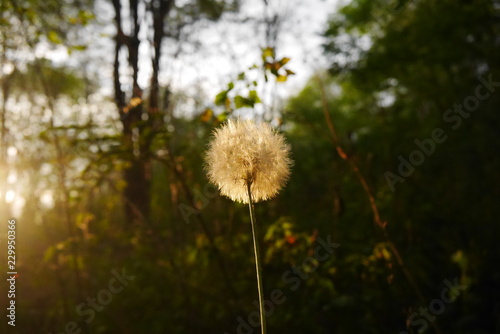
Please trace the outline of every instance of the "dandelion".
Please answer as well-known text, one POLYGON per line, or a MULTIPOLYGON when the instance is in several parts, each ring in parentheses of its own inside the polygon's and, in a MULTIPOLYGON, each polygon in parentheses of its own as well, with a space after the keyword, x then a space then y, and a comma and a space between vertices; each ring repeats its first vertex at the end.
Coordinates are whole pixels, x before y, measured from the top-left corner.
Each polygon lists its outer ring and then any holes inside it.
POLYGON ((277 133, 266 123, 257 124, 251 121, 230 120, 221 128, 215 131, 215 137, 210 145, 206 156, 208 176, 211 182, 218 186, 222 194, 237 202, 248 203, 249 199, 246 186, 250 184, 253 203, 269 199, 275 196, 288 180, 290 173, 291 160, 289 156, 290 147, 285 142, 283 137, 277 133))
POLYGON ((262 273, 260 255, 257 237, 258 236, 253 203, 269 199, 275 196, 284 185, 290 176, 290 168, 292 164, 290 157, 290 148, 282 136, 273 130, 271 126, 266 123, 257 124, 251 121, 238 120, 234 121, 229 120, 225 125, 215 131, 214 138, 210 144, 206 156, 206 167, 208 176, 211 182, 217 185, 222 194, 237 202, 248 203, 252 228, 254 251, 256 267, 261 327, 262 334, 266 333, 265 315, 262 282, 262 273))

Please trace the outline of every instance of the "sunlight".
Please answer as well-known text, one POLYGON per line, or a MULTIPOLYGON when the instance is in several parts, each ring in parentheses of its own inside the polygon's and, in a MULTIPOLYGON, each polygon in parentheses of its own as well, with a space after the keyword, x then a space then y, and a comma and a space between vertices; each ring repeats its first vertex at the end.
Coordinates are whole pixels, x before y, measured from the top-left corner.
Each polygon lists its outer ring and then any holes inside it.
POLYGON ((14 217, 20 217, 23 211, 23 209, 26 203, 26 200, 21 195, 17 194, 17 195, 11 206, 12 213, 14 217))
POLYGON ((17 155, 17 149, 15 147, 11 146, 7 149, 7 152, 8 156, 13 157, 17 155))
POLYGON ((52 208, 54 205, 54 200, 52 191, 49 190, 45 190, 40 197, 40 201, 43 206, 47 208, 52 208))
POLYGON ((17 173, 15 171, 11 171, 8 175, 7 180, 8 184, 14 184, 17 180, 17 173))
POLYGON ((8 75, 12 73, 14 70, 14 65, 10 63, 5 63, 4 65, 3 63, 2 71, 4 75, 8 75))
POLYGON ((60 1, 0 0, 0 239, 2 276, 1 295, 5 333, 57 333, 216 334, 329 333, 358 334, 463 333, 500 333, 499 199, 500 97, 500 0, 357 1, 341 0, 68 0, 60 1))
POLYGON ((15 200, 16 196, 15 192, 12 190, 8 190, 5 195, 5 199, 6 203, 11 203, 15 200))

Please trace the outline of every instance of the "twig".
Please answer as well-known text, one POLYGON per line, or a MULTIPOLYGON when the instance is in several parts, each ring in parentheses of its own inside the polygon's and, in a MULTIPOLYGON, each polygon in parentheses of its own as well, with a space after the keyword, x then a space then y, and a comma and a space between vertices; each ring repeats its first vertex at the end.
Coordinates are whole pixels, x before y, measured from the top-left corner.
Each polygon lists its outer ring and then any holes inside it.
MULTIPOLYGON (((383 233, 385 239, 388 244, 390 249, 408 282, 412 287, 416 295, 422 304, 424 304, 425 300, 415 280, 408 269, 395 244, 392 240, 386 228, 388 222, 381 219, 375 197, 365 178, 361 172, 356 162, 352 157, 348 156, 342 148, 332 120, 329 111, 329 107, 323 83, 320 77, 316 76, 320 90, 322 103, 322 108, 327 125, 331 135, 332 143, 340 157, 347 162, 355 174, 362 186, 369 200, 372 213, 375 225, 379 227, 383 233)), ((433 322, 430 323, 436 333, 440 334, 441 332, 437 325, 433 322)))

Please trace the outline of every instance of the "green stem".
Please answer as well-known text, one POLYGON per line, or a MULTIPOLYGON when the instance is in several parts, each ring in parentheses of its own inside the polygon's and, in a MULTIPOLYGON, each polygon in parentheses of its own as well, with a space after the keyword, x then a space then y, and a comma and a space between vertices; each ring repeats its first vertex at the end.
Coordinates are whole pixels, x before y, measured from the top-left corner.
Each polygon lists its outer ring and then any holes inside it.
POLYGON ((248 181, 247 186, 249 201, 249 207, 253 238, 254 250, 256 266, 256 270, 259 296, 259 308, 260 312, 261 332, 263 334, 267 334, 266 325, 266 318, 264 306, 264 300, 262 278, 262 270, 261 263, 260 254, 257 236, 258 235, 257 230, 255 215, 252 197, 250 187, 252 182, 248 181))

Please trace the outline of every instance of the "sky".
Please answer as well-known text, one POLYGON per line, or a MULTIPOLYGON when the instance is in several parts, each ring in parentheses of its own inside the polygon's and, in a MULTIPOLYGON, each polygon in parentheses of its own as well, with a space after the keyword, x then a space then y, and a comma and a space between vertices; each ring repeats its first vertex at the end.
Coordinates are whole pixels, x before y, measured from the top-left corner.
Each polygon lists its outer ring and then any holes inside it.
MULTIPOLYGON (((185 44, 179 57, 173 58, 170 54, 179 51, 165 40, 165 54, 161 60, 160 84, 167 85, 177 92, 185 92, 188 97, 181 108, 185 115, 193 115, 200 111, 195 109, 190 97, 202 95, 205 100, 213 101, 216 94, 225 88, 237 75, 260 61, 260 48, 266 46, 264 26, 257 23, 264 17, 279 13, 281 23, 276 43, 277 58, 287 57, 291 59, 287 67, 297 73, 286 82, 278 84, 267 90, 267 94, 274 95, 273 104, 283 103, 287 98, 297 94, 314 72, 326 68, 327 64, 322 54, 322 40, 321 33, 325 31, 328 18, 337 8, 339 0, 269 0, 269 5, 266 12, 263 0, 242 0, 243 6, 238 14, 228 14, 216 23, 202 22, 188 33, 189 43, 185 44), (243 17, 250 18, 244 24, 240 23, 243 17)), ((41 44, 31 57, 45 57, 59 64, 68 64, 93 73, 98 80, 99 91, 87 101, 92 105, 85 108, 95 111, 96 117, 107 118, 102 122, 109 122, 109 118, 117 115, 112 102, 113 90, 112 79, 114 44, 113 9, 108 1, 98 0, 96 14, 99 27, 89 26, 80 31, 78 37, 89 45, 87 51, 68 53, 64 46, 52 46, 41 44), (102 112, 105 100, 109 107, 107 112, 102 112)), ((9 190, 4 194, 6 199, 12 206, 13 213, 18 216, 24 205, 17 174, 13 169, 9 175, 9 190)), ((142 43, 140 50, 143 58, 140 64, 139 82, 144 88, 148 85, 151 67, 148 43, 142 43)), ((41 195, 43 204, 50 206, 52 202, 52 195, 49 189, 41 195)), ((77 110, 84 110, 80 104, 67 109, 68 114, 77 110)), ((12 148, 9 153, 10 159, 15 159, 17 154, 12 148)), ((262 90, 261 99, 266 100, 266 89, 262 90)), ((64 122, 64 115, 59 115, 60 121, 64 122)), ((124 74, 128 69, 121 69, 124 74)))
MULTIPOLYGON (((260 47, 265 46, 265 33, 262 27, 257 28, 252 23, 248 24, 233 23, 226 19, 213 26, 199 32, 197 38, 207 44, 202 59, 196 54, 178 61, 178 75, 176 83, 185 88, 200 83, 204 89, 211 95, 221 90, 234 76, 260 60, 260 47)), ((321 45, 324 39, 319 35, 326 30, 326 26, 329 15, 335 11, 338 0, 272 0, 268 11, 268 15, 275 13, 282 15, 282 22, 278 36, 276 49, 278 58, 285 57, 292 58, 288 66, 297 74, 280 87, 280 95, 287 97, 297 93, 314 71, 328 67, 323 57, 321 45)), ((242 13, 256 19, 264 17, 265 10, 262 0, 248 0, 243 2, 242 13)))
MULTIPOLYGON (((276 45, 277 58, 286 57, 291 59, 288 67, 296 73, 288 82, 277 87, 277 93, 283 99, 296 94, 314 72, 328 66, 322 54, 322 40, 321 33, 325 31, 328 18, 339 6, 340 0, 270 0, 266 11, 263 0, 242 0, 242 8, 238 14, 225 14, 222 19, 215 23, 202 22, 185 33, 189 41, 183 45, 179 56, 174 59, 173 54, 179 51, 178 46, 166 40, 163 45, 164 55, 161 60, 160 84, 168 85, 177 91, 184 91, 200 95, 200 87, 207 98, 213 97, 225 87, 235 76, 260 61, 260 48, 266 46, 265 32, 262 24, 258 24, 258 20, 278 14, 281 22, 276 45), (241 23, 242 18, 250 18, 245 23, 241 23)), ((113 96, 112 73, 114 42, 113 9, 109 1, 97 0, 95 12, 98 24, 97 28, 88 27, 81 31, 78 37, 89 46, 86 52, 75 52, 69 55, 63 46, 47 47, 42 44, 36 52, 36 56, 49 58, 58 63, 68 63, 81 68, 83 61, 88 67, 88 71, 95 73, 101 87, 100 93, 109 96, 113 96)), ((151 73, 150 52, 151 46, 143 41, 139 49, 143 59, 140 64, 139 83, 142 87, 147 87, 151 73)), ((142 37, 146 36, 146 29, 142 30, 142 37)), ((127 57, 123 52, 122 57, 127 57)))

